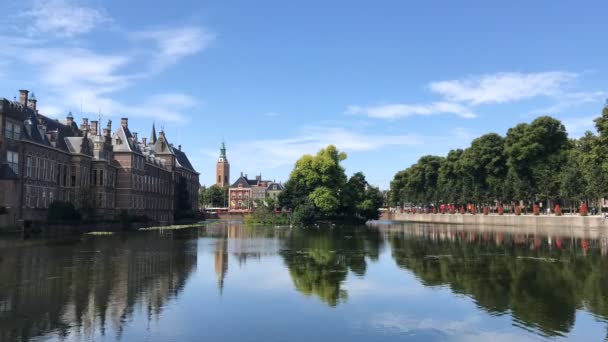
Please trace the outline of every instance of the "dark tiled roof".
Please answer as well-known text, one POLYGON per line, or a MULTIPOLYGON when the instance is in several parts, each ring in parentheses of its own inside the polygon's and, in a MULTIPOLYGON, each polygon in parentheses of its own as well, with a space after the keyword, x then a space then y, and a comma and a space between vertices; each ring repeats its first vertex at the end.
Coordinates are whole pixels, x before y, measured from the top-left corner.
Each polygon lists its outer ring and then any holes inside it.
POLYGON ((267 190, 270 191, 281 191, 285 189, 281 183, 271 182, 268 185, 267 190), (274 188, 276 185, 276 189, 274 188))
POLYGON ((178 149, 173 148, 173 152, 178 162, 183 168, 193 172, 197 172, 193 167, 188 158, 186 154, 178 149))
POLYGON ((250 188, 251 186, 248 179, 243 176, 241 176, 235 181, 231 187, 232 188, 238 188, 238 187, 240 184, 242 188, 250 188))

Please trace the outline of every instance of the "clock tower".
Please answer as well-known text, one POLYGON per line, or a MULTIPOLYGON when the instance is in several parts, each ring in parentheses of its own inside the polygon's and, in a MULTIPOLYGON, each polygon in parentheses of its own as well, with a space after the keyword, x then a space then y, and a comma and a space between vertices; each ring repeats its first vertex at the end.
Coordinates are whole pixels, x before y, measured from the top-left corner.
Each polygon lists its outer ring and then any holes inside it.
POLYGON ((222 142, 220 152, 220 156, 217 163, 216 172, 216 185, 219 187, 230 186, 230 165, 227 159, 226 154, 226 150, 224 142, 222 142))

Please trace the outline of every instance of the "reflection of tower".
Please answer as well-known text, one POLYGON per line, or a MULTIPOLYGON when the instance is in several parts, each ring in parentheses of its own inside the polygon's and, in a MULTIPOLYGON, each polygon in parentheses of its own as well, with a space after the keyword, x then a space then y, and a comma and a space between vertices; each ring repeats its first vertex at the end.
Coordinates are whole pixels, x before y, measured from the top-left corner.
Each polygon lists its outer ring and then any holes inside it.
POLYGON ((227 239, 223 238, 217 240, 216 244, 215 257, 215 271, 217 278, 218 283, 218 287, 221 294, 223 291, 224 281, 228 268, 227 239))
POLYGON ((226 156, 226 150, 225 145, 222 141, 220 152, 220 156, 217 163, 216 176, 217 174, 216 181, 216 185, 220 187, 228 186, 230 181, 230 166, 226 156))

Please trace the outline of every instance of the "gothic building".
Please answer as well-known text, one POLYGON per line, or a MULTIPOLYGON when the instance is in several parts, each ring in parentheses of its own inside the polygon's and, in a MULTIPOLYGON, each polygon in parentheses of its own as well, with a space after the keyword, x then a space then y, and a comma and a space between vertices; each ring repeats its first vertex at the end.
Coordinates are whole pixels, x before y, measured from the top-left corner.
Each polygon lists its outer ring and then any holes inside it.
POLYGON ((17 224, 20 220, 33 221, 46 219, 48 207, 53 201, 68 201, 89 215, 107 219, 115 218, 122 210, 131 215, 145 216, 160 223, 172 223, 176 211, 196 210, 198 206, 199 173, 193 168, 181 146, 176 148, 168 142, 164 131, 159 132, 158 139, 154 125, 150 141, 144 138, 140 140, 135 132, 130 131, 127 118, 123 118, 119 127, 112 134, 112 122, 108 120, 106 127, 102 129, 100 121, 90 121, 84 117, 79 127, 70 112, 64 121, 48 118, 37 111, 37 99, 26 90, 21 90, 19 102, 0 98, 0 226, 17 224))

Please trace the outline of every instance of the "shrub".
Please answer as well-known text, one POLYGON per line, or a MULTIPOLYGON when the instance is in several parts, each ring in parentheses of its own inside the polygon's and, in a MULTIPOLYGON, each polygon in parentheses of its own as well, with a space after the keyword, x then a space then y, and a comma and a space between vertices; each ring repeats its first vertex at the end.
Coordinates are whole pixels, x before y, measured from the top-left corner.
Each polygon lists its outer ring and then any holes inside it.
POLYGON ((488 215, 489 213, 489 209, 488 207, 484 207, 483 210, 483 215, 488 215))
POLYGON ((534 204, 533 207, 533 215, 538 216, 539 214, 539 208, 538 204, 534 204))
POLYGON ((450 206, 449 211, 450 214, 455 214, 455 208, 452 206, 450 206))
POLYGON ((63 222, 67 221, 72 222, 81 220, 81 216, 72 203, 68 202, 59 201, 55 201, 50 204, 47 215, 47 221, 52 222, 63 222))
POLYGON ((587 216, 588 214, 588 208, 586 203, 584 202, 583 202, 580 208, 579 213, 580 211, 580 216, 587 216))
POLYGON ((561 216, 562 214, 561 206, 558 204, 557 204, 554 209, 554 212, 556 216, 561 216))
POLYGON ((502 205, 498 207, 498 215, 503 215, 504 213, 504 209, 502 205))
POLYGON ((474 205, 472 205, 471 208, 471 214, 475 215, 477 212, 476 206, 474 205))
POLYGON ((518 204, 516 207, 515 205, 515 215, 519 216, 522 213, 521 208, 518 204))
POLYGON ((461 215, 462 214, 465 214, 465 210, 464 207, 461 206, 459 211, 461 215))
POLYGON ((311 224, 317 220, 317 212, 315 207, 310 200, 306 200, 305 202, 301 204, 294 210, 293 215, 293 221, 303 224, 311 224))

